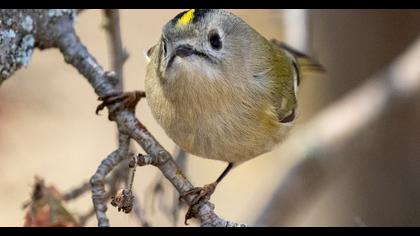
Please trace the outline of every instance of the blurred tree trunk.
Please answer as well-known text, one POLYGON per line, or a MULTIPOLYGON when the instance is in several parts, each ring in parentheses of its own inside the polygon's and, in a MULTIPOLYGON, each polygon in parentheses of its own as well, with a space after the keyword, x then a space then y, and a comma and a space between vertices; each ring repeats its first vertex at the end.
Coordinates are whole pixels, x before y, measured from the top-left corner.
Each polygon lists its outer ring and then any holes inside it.
MULTIPOLYGON (((311 201, 296 207, 296 217, 285 219, 280 217, 282 213, 278 212, 280 218, 272 220, 271 225, 350 226, 358 225, 379 226, 411 226, 420 225, 420 130, 418 126, 420 119, 420 102, 415 99, 402 102, 397 109, 387 112, 380 120, 354 138, 345 147, 330 153, 324 153, 320 155, 339 155, 334 172, 324 186, 316 191, 309 191, 313 196, 306 197, 311 201)), ((419 35, 420 11, 399 10, 374 11, 370 10, 313 10, 312 15, 312 25, 314 54, 327 68, 328 74, 326 79, 308 80, 304 82, 315 91, 301 92, 312 99, 303 98, 304 120, 310 119, 310 114, 330 103, 357 86, 365 79, 385 66, 415 40, 419 35)))

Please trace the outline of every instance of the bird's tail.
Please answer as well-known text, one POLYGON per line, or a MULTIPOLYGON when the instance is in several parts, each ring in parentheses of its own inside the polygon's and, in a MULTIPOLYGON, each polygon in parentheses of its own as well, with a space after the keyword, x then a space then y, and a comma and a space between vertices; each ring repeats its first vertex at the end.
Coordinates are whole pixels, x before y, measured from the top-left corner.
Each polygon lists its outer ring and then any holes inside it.
POLYGON ((307 76, 316 75, 322 74, 326 72, 326 70, 319 62, 307 55, 291 47, 283 42, 278 41, 274 39, 270 41, 278 47, 285 51, 292 56, 295 60, 297 64, 299 72, 303 77, 307 76))

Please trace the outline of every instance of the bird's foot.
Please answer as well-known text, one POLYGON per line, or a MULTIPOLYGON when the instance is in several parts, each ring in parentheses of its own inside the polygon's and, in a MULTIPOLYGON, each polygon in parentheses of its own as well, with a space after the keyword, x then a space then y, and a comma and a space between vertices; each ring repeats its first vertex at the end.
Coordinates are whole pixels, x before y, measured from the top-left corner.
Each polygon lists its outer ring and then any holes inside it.
POLYGON ((146 96, 144 91, 134 91, 132 92, 126 92, 122 93, 122 92, 111 94, 103 97, 99 97, 98 100, 103 101, 98 105, 96 109, 96 114, 107 106, 109 110, 108 120, 115 120, 115 114, 120 111, 124 109, 128 109, 134 111, 136 105, 140 99, 146 96))
POLYGON ((190 190, 183 193, 179 198, 179 200, 183 199, 187 199, 185 198, 190 195, 194 195, 194 198, 190 201, 190 206, 185 216, 185 222, 184 220, 185 225, 188 225, 188 220, 194 217, 196 212, 206 201, 210 200, 211 195, 213 194, 216 188, 217 184, 217 182, 213 182, 215 183, 208 184, 202 187, 197 187, 193 188, 190 190))

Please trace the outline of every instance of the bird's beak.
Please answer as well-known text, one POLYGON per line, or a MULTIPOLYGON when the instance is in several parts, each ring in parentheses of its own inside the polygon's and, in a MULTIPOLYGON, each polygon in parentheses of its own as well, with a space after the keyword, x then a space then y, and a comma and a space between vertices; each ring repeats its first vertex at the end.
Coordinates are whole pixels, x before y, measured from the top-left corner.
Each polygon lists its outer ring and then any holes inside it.
POLYGON ((175 55, 180 57, 182 58, 190 56, 193 54, 194 54, 195 51, 192 46, 187 44, 183 44, 176 47, 175 51, 175 55))

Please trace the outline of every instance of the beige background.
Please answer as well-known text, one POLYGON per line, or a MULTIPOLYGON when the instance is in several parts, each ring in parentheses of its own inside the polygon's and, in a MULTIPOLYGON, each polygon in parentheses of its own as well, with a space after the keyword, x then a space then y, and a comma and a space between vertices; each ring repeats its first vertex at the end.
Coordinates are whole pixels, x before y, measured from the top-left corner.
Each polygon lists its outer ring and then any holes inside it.
MULTIPOLYGON (((19 226, 23 224, 24 213, 20 205, 29 198, 34 175, 40 175, 64 192, 89 179, 102 159, 116 148, 115 125, 107 120, 105 110, 100 117, 93 113, 98 103, 90 85, 70 66, 66 64, 57 50, 37 51, 34 54, 28 68, 19 71, 0 87, 0 190, 0 226, 19 226)), ((347 11, 317 10, 313 12, 314 53, 327 68, 330 73, 323 79, 313 79, 304 81, 301 91, 300 116, 298 125, 320 109, 352 88, 372 73, 384 66, 418 35, 419 11, 347 11)), ((395 146, 393 150, 408 150, 415 155, 399 159, 401 166, 412 166, 412 176, 404 182, 388 186, 380 176, 374 180, 368 176, 363 179, 363 173, 391 173, 396 180, 401 173, 389 169, 383 170, 387 151, 378 149, 382 160, 368 159, 373 155, 362 152, 347 155, 349 170, 343 172, 343 176, 316 196, 312 205, 302 205, 300 214, 286 225, 317 226, 354 225, 357 217, 369 225, 420 225, 419 191, 418 179, 420 167, 417 156, 419 139, 415 139, 410 146, 395 146), (392 197, 399 193, 406 194, 409 198, 392 197), (385 201, 376 201, 383 196, 391 196, 385 201), (367 180, 374 181, 360 189, 367 180), (382 206, 391 206, 392 213, 382 206), (407 208, 400 204, 409 201, 407 208), (377 191, 372 186, 384 187, 377 191), (361 176, 353 183, 354 176, 361 176), (397 190, 391 186, 401 186, 397 190), (377 163, 383 163, 376 169, 377 163)), ((233 171, 219 186, 212 199, 220 216, 238 222, 252 224, 278 183, 287 172, 287 165, 283 165, 280 149, 276 149, 244 164, 233 171)), ((160 38, 161 26, 182 10, 122 10, 121 17, 123 43, 130 55, 124 67, 125 78, 124 83, 125 90, 143 90, 146 61, 142 54, 160 38)), ((104 22, 101 10, 84 11, 77 19, 76 30, 88 49, 105 68, 109 68, 108 39, 101 26, 104 22)), ((281 10, 231 10, 268 38, 282 39, 282 27, 281 10)), ((201 186, 215 180, 226 164, 190 156, 187 174, 194 185, 201 186)), ((174 144, 152 118, 147 104, 143 101, 137 106, 137 115, 167 150, 174 150, 174 144)), ((142 202, 147 194, 146 187, 160 174, 152 167, 138 168, 135 186, 142 202)), ((136 226, 136 221, 132 217, 117 212, 115 208, 110 207, 108 212, 112 226, 136 226)), ((69 205, 69 210, 80 213, 87 211, 91 206, 90 193, 69 205)), ((146 213, 153 226, 170 226, 171 222, 160 214, 153 215, 146 213)), ((386 126, 380 129, 381 137, 388 135, 386 126)), ((96 220, 92 218, 87 225, 96 227, 96 220)), ((364 149, 352 142, 348 148, 364 149)), ((393 133, 400 141, 402 133, 393 133)), ((414 128, 417 120, 413 119, 410 127, 414 128)), ((371 142, 376 142, 375 137, 368 136, 371 142)), ((172 200, 172 196, 166 196, 167 201, 172 200)))

